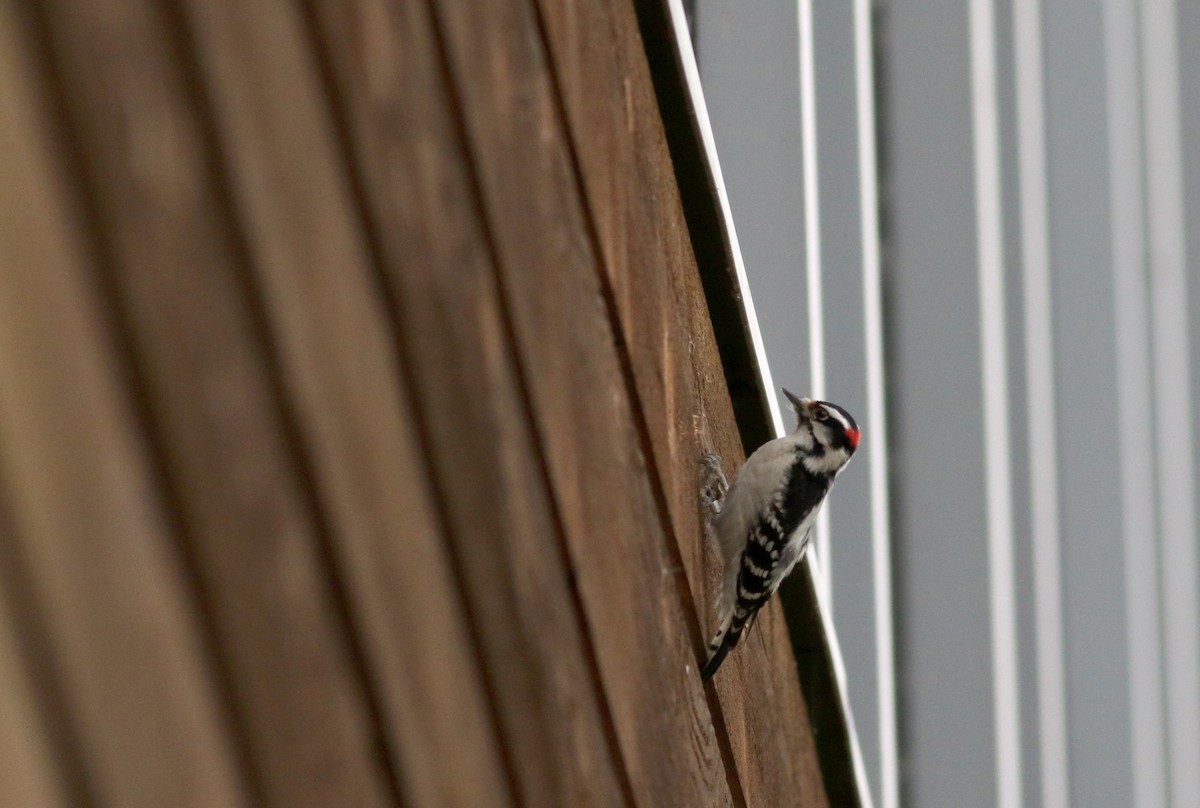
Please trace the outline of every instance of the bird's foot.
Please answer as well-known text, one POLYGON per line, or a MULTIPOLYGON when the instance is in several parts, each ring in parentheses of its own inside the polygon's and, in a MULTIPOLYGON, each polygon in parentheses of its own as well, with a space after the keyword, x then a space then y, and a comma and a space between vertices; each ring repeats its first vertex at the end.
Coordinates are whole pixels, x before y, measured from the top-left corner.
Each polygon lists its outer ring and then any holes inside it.
POLYGON ((727 480, 723 471, 720 456, 713 452, 706 452, 701 459, 701 478, 700 497, 703 508, 713 514, 721 513, 725 495, 729 487, 727 480))

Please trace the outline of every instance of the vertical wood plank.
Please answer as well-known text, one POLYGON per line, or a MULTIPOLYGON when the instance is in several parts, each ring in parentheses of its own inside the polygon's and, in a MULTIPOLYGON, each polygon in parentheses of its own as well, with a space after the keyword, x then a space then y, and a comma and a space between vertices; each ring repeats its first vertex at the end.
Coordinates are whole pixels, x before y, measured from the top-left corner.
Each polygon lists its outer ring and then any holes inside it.
POLYGON ((0 571, 4 588, 4 704, 27 722, 19 740, 6 720, 5 740, 14 741, 26 761, 15 778, 4 777, 5 797, 22 788, 25 797, 0 800, 7 805, 56 804, 85 793, 105 804, 132 806, 243 805, 243 790, 184 573, 174 554, 144 453, 95 295, 85 280, 85 254, 63 179, 47 148, 54 140, 35 89, 41 84, 17 20, 7 6, 0 13, 0 148, 6 168, 0 195, 0 391, 0 487, 4 492, 0 571), (62 715, 42 717, 66 725, 77 749, 57 751, 57 764, 44 759, 51 752, 37 740, 42 729, 29 724, 31 688, 56 689, 62 715), (20 686, 15 666, 32 652, 47 662, 34 668, 45 680, 20 686), (16 654, 16 635, 25 637, 25 650, 16 654))
POLYGON ((523 805, 612 805, 633 800, 595 669, 594 655, 529 419, 478 207, 426 10, 415 4, 364 2, 352 8, 340 3, 317 3, 311 20, 326 58, 348 160, 355 168, 370 233, 422 413, 432 470, 476 622, 523 805))
POLYGON ((65 2, 44 6, 44 18, 95 226, 93 236, 103 262, 105 287, 128 331, 128 349, 150 414, 189 556, 203 588, 236 703, 236 713, 265 801, 276 806, 384 805, 392 801, 385 762, 376 754, 379 739, 321 544, 323 530, 282 414, 272 363, 237 267, 242 258, 220 188, 213 182, 216 156, 203 120, 196 115, 194 81, 174 60, 183 52, 157 8, 144 3, 65 2))
MULTIPOLYGON (((371 650, 385 663, 379 679, 382 688, 397 680, 381 674, 402 665, 396 657, 410 652, 386 625, 396 619, 390 587, 407 586, 406 578, 424 574, 419 566, 391 569, 391 578, 379 575, 380 558, 407 565, 410 560, 387 549, 390 542, 412 530, 411 520, 396 508, 397 458, 412 455, 414 436, 408 431, 404 376, 381 301, 371 283, 371 256, 351 206, 350 192, 334 145, 312 53, 306 52, 295 6, 284 3, 259 4, 252 16, 241 9, 192 2, 184 5, 211 95, 218 133, 228 157, 231 183, 248 232, 251 263, 283 361, 283 373, 309 444, 316 483, 347 556, 351 598, 361 598, 371 650)), ((513 754, 524 796, 555 785, 560 778, 554 737, 535 747, 516 738, 513 754)), ((504 777, 495 738, 482 736, 479 726, 471 755, 442 744, 442 754, 457 754, 460 766, 484 766, 493 792, 490 803, 509 799, 499 792, 504 777)), ((513 616, 497 610, 481 640, 486 644, 504 641, 503 624, 513 616)), ((495 489, 478 490, 472 520, 488 521, 481 507, 498 505, 495 489)), ((532 735, 530 716, 520 711, 507 717, 516 734, 532 735)), ((577 782, 572 792, 540 797, 539 804, 555 804, 585 791, 577 782)), ((528 671, 513 670, 506 687, 519 689, 528 671)), ((479 554, 494 579, 496 565, 509 559, 479 554)), ((474 700, 484 698, 480 681, 460 698, 474 700)), ((488 698, 507 699, 494 685, 488 698)), ((489 583, 477 574, 469 583, 485 586, 489 583)), ((603 795, 602 781, 587 784, 603 795)), ((458 455, 455 464, 479 462, 458 455)), ((446 765, 441 760, 428 760, 424 766, 446 765)), ((429 609, 413 603, 419 615, 429 609)), ((429 305, 424 295, 413 302, 429 305)))
MULTIPOLYGON (((600 262, 617 307, 624 345, 636 384, 637 408, 649 437, 680 555, 684 561, 696 611, 705 617, 705 632, 714 631, 719 564, 707 544, 697 498, 699 458, 705 451, 720 451, 731 475, 743 459, 707 311, 633 6, 630 2, 607 3, 594 0, 539 1, 586 204, 595 224, 600 262)), ((813 735, 779 607, 772 605, 757 641, 748 642, 727 664, 716 685, 740 776, 746 793, 765 804, 825 804, 813 735), (758 744, 764 736, 781 739, 766 749, 758 744)))
POLYGON ((21 583, 15 580, 12 547, 17 540, 14 522, 8 503, 0 488, 0 804, 48 808, 67 805, 73 787, 78 794, 80 789, 60 747, 56 750, 51 710, 44 695, 48 682, 38 680, 37 665, 30 660, 26 645, 33 627, 18 617, 17 590, 21 583))
POLYGON ((54 758, 43 717, 39 715, 33 690, 16 638, 17 629, 13 616, 4 599, 0 597, 0 804, 33 808, 49 808, 68 804, 65 777, 54 758))
POLYGON ((545 450, 585 606, 593 626, 600 669, 614 712, 614 723, 635 790, 652 804, 664 800, 691 805, 740 803, 743 798, 732 765, 723 761, 696 669, 704 648, 685 575, 651 481, 616 344, 620 335, 611 319, 576 191, 533 10, 522 3, 508 2, 469 7, 455 3, 434 3, 446 44, 450 70, 461 96, 465 127, 497 248, 501 283, 529 386, 535 421, 545 450), (631 656, 630 647, 648 650, 631 656))

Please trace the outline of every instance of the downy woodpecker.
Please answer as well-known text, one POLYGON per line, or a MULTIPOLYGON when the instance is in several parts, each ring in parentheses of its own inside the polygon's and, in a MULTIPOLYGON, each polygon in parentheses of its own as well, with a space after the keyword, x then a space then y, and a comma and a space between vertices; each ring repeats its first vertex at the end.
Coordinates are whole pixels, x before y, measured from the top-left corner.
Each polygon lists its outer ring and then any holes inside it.
POLYGON ((752 623, 758 612, 806 552, 815 518, 835 479, 859 445, 860 432, 853 417, 838 405, 796 396, 783 390, 797 413, 797 429, 758 448, 742 466, 723 500, 714 502, 713 528, 725 566, 719 607, 720 627, 710 646, 711 655, 700 676, 707 682, 752 623))

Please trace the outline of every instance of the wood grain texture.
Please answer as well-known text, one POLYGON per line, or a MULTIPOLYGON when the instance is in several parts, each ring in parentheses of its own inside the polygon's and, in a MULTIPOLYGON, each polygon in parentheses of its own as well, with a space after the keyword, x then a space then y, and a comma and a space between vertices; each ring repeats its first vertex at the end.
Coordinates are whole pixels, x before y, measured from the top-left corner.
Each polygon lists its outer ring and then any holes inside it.
MULTIPOLYGON (((30 679, 30 668, 21 649, 17 635, 22 629, 6 598, 0 597, 0 804, 40 808, 67 805, 68 779, 54 754, 46 720, 37 704, 35 688, 30 679)), ((12 589, 11 576, 0 578, 0 585, 7 591, 12 589)), ((0 513, 0 530, 12 532, 8 521, 0 513)))
POLYGON ((371 222, 384 296, 390 301, 422 411, 431 468, 476 621, 522 805, 617 805, 632 797, 611 736, 611 717, 596 678, 594 653, 576 592, 526 405, 475 194, 427 11, 418 4, 363 2, 352 8, 333 2, 316 4, 314 26, 321 49, 328 55, 332 93, 339 99, 349 162, 359 178, 365 219, 371 222))
POLYGON ((511 798, 478 664, 474 656, 455 576, 436 521, 393 334, 373 281, 374 269, 334 140, 320 77, 295 4, 259 2, 253 10, 198 2, 185 4, 223 152, 228 158, 231 188, 248 234, 249 265, 281 358, 286 397, 294 403, 319 496, 329 517, 337 564, 344 568, 352 608, 361 621, 371 687, 379 691, 386 725, 395 726, 393 744, 414 804, 503 805, 511 798))
MULTIPOLYGON (((47 120, 26 39, 7 6, 0 10, 0 151, 8 168, 0 193, 0 395, 0 584, 3 588, 4 703, 25 726, 18 738, 7 724, 4 735, 25 760, 2 790, 22 789, 24 798, 0 800, 7 805, 53 804, 84 796, 116 806, 244 805, 235 756, 189 593, 146 465, 144 450, 94 290, 87 281, 85 251, 64 181, 47 147, 56 140, 47 120)), ((4 768, 16 764, 4 754, 4 768)))
POLYGON ((437 3, 452 72, 462 97, 465 123, 498 253, 502 287, 513 318, 516 343, 529 373, 530 395, 588 615, 621 746, 636 793, 653 802, 670 793, 679 804, 727 804, 742 797, 730 788, 696 669, 702 645, 684 575, 650 476, 617 343, 620 333, 612 321, 592 247, 532 7, 519 1, 467 7, 454 3, 437 3), (655 650, 630 658, 629 646, 655 650), (674 746, 654 750, 672 736, 674 746))
POLYGON ((127 335, 129 351, 188 555, 204 593, 259 792, 269 805, 384 805, 390 802, 387 776, 375 751, 375 728, 339 611, 333 578, 320 550, 323 526, 306 485, 280 405, 272 362, 240 269, 245 257, 219 182, 220 161, 195 101, 195 79, 177 60, 186 53, 157 4, 87 1, 46 6, 46 20, 91 215, 104 288, 127 335))
MULTIPOLYGON (((720 563, 704 537, 704 523, 698 504, 698 458, 708 450, 722 454, 730 478, 743 459, 725 386, 675 180, 632 3, 627 0, 538 0, 589 212, 594 223, 603 269, 616 306, 640 405, 635 410, 645 421, 658 473, 697 612, 705 617, 706 638, 716 629, 715 606, 720 563)), ((759 641, 747 642, 727 663, 715 683, 743 789, 752 804, 826 805, 813 736, 781 612, 776 600, 759 625, 759 641), (779 743, 761 744, 763 738, 779 739, 779 743)))

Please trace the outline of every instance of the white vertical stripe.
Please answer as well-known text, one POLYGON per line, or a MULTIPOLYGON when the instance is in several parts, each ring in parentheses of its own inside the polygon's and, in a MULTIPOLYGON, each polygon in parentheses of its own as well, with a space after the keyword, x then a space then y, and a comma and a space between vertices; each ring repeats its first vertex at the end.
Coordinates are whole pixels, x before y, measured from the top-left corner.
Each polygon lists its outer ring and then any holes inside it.
POLYGON ((1012 524, 1004 299, 1001 198, 993 11, 992 0, 970 0, 970 20, 972 99, 981 330, 990 604, 992 640, 993 691, 995 719, 997 803, 1000 808, 1018 808, 1021 804, 1021 770, 1018 678, 1012 524))
POLYGON ((1195 493, 1188 329, 1186 238, 1184 222, 1176 13, 1175 0, 1142 0, 1142 38, 1144 122, 1147 180, 1146 193, 1151 289, 1150 310, 1157 434, 1157 479, 1160 526, 1165 676, 1170 805, 1200 807, 1200 605, 1197 590, 1196 524, 1193 498, 1195 493))
POLYGON ((881 808, 899 808, 899 784, 892 599, 886 413, 884 366, 876 157, 871 0, 854 0, 856 103, 862 235, 865 346, 866 351, 868 454, 870 479, 875 635, 876 639, 881 808))
POLYGON ((1116 348, 1118 421, 1126 584, 1126 604, 1132 750, 1134 808, 1157 808, 1166 804, 1161 678, 1159 603, 1157 580, 1154 473, 1151 387, 1144 260, 1145 247, 1141 177, 1142 156, 1139 134, 1137 51, 1137 22, 1134 0, 1104 0, 1109 145, 1110 200, 1114 283, 1114 323, 1116 348))
MULTIPOLYGON (((811 395, 822 400, 826 394, 823 312, 823 293, 821 271, 819 177, 818 170, 814 46, 812 12, 812 0, 798 0, 801 133, 804 182, 805 256, 811 363, 811 395)), ((824 575, 818 580, 827 608, 832 608, 832 567, 829 514, 828 509, 821 509, 815 529, 814 545, 821 558, 824 575)))
POLYGON ((1025 331, 1025 351, 1028 405, 1027 430, 1031 524, 1042 805, 1046 808, 1064 808, 1070 804, 1059 524, 1057 437, 1050 266, 1041 19, 1041 0, 1015 0, 1014 7, 1015 65, 1025 331))
POLYGON ((728 234, 738 287, 743 307, 746 326, 758 366, 769 415, 776 437, 785 434, 777 393, 770 370, 746 274, 709 117, 704 97, 686 16, 681 0, 668 0, 668 9, 674 31, 674 42, 692 103, 713 186, 717 194, 724 226, 728 234))

